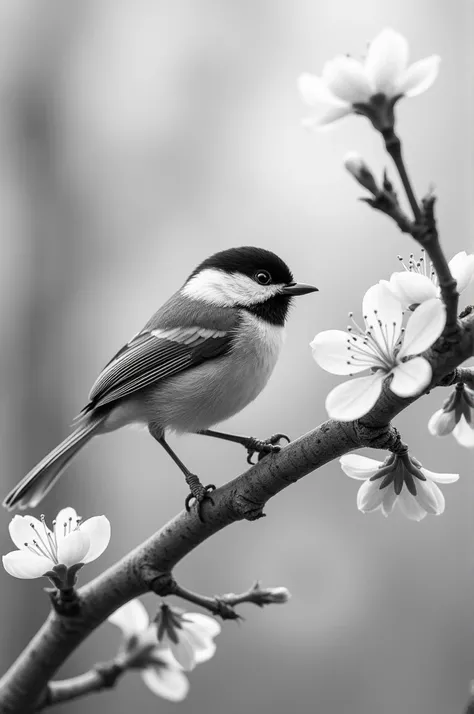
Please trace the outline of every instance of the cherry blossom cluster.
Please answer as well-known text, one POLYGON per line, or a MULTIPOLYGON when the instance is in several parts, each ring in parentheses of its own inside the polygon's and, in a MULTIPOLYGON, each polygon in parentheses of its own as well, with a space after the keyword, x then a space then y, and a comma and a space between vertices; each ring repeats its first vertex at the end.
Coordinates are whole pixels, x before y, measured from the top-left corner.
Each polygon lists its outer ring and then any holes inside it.
MULTIPOLYGON (((442 336, 446 323, 446 310, 435 270, 423 250, 417 259, 412 253, 406 261, 399 255, 403 269, 368 289, 363 299, 361 320, 357 321, 351 311, 347 330, 330 330, 319 333, 311 343, 313 356, 318 365, 330 373, 352 377, 366 371, 367 376, 358 376, 335 387, 326 397, 326 410, 331 418, 341 421, 357 420, 370 413, 385 386, 401 398, 414 397, 424 393, 431 385, 433 373, 430 363, 424 354, 442 336)), ((387 27, 373 40, 363 61, 344 55, 327 62, 320 76, 306 73, 299 77, 299 87, 303 100, 312 107, 321 107, 316 116, 303 121, 304 126, 317 130, 351 114, 365 115, 384 138, 386 148, 394 160, 416 220, 421 214, 403 164, 399 140, 395 133, 395 105, 401 98, 419 95, 432 85, 438 74, 440 58, 434 55, 408 66, 408 41, 400 34, 387 27)), ((364 480, 357 497, 358 508, 364 513, 379 510, 387 517, 396 504, 409 519, 420 520, 428 514, 438 515, 444 511, 445 501, 437 483, 451 483, 459 479, 457 474, 437 474, 422 467, 421 463, 405 447, 398 453, 391 453, 383 463, 355 454, 344 455, 340 460, 343 471, 352 478, 364 480)), ((454 435, 459 444, 474 448, 474 391, 467 384, 459 384, 429 421, 428 430, 435 436, 454 435)), ((344 159, 345 167, 359 183, 376 197, 382 193, 369 167, 357 153, 351 151, 344 159)), ((449 270, 456 283, 457 292, 461 293, 472 283, 474 274, 474 256, 461 251, 449 261, 449 270)), ((407 218, 401 230, 410 230, 407 218)), ((391 184, 385 176, 384 187, 391 184)))
POLYGON ((213 640, 222 631, 219 623, 212 617, 199 613, 184 612, 163 604, 155 621, 151 622, 144 605, 136 598, 118 609, 109 617, 109 621, 121 630, 123 637, 123 643, 116 661, 125 668, 138 670, 146 686, 156 695, 171 701, 182 701, 189 691, 189 682, 184 672, 194 670, 197 665, 210 659, 216 651, 216 646, 213 640))
MULTIPOLYGON (((190 685, 183 671, 191 671, 196 665, 209 659, 214 655, 216 648, 213 639, 220 631, 220 624, 213 618, 200 613, 188 613, 163 604, 155 622, 150 622, 146 611, 140 600, 133 600, 116 611, 109 617, 109 621, 118 626, 123 634, 123 645, 113 664, 122 670, 133 669, 139 670, 146 685, 157 695, 172 701, 181 701, 187 694, 190 685)), ((71 591, 75 586, 79 570, 102 554, 110 541, 111 529, 108 519, 104 516, 93 517, 83 522, 74 509, 68 506, 59 512, 50 530, 43 515, 38 519, 30 515, 14 517, 9 526, 10 535, 17 549, 2 557, 3 566, 10 575, 22 579, 48 578, 59 592, 71 591)))

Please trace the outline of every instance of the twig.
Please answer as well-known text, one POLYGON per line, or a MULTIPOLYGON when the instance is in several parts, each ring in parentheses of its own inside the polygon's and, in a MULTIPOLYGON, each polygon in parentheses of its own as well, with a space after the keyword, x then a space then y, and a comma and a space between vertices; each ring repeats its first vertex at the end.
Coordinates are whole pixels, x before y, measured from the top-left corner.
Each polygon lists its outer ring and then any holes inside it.
POLYGON ((403 158, 401 142, 398 136, 396 135, 392 126, 382 132, 387 151, 392 158, 399 174, 414 216, 416 222, 419 223, 422 218, 422 214, 407 172, 403 158))
POLYGON ((458 325, 458 305, 459 295, 456 282, 453 277, 440 243, 434 212, 434 207, 436 199, 434 195, 427 195, 422 202, 423 209, 421 221, 416 226, 412 234, 416 241, 426 249, 432 264, 437 274, 441 295, 447 311, 444 335, 447 339, 457 339, 458 325))
MULTIPOLYGON (((30 714, 53 676, 70 654, 115 610, 130 600, 170 581, 170 574, 177 563, 206 539, 238 520, 255 518, 271 498, 306 475, 350 451, 366 446, 387 449, 397 436, 389 425, 391 420, 419 397, 406 399, 398 397, 385 385, 380 398, 369 414, 357 421, 344 423, 328 420, 312 431, 296 440, 276 454, 267 456, 250 469, 213 493, 214 505, 205 504, 203 510, 204 522, 200 521, 195 511, 189 514, 183 511, 150 538, 97 578, 79 590, 81 609, 77 618, 63 618, 52 612, 44 624, 0 681, 0 714, 30 714)), ((458 340, 445 352, 429 350, 425 354, 433 370, 432 386, 474 354, 474 312, 462 320, 458 340)))
POLYGON ((395 134, 393 126, 381 131, 387 151, 394 161, 414 216, 414 222, 410 221, 405 215, 399 204, 392 186, 385 175, 383 190, 372 199, 363 199, 377 210, 381 211, 393 219, 402 232, 408 232, 426 250, 438 278, 441 295, 446 307, 446 323, 443 337, 449 341, 456 341, 458 337, 458 305, 459 295, 456 282, 451 273, 447 260, 441 247, 434 212, 435 196, 430 194, 423 198, 421 208, 418 202, 403 159, 401 139, 395 134))
POLYGON ((238 595, 232 593, 211 597, 202 595, 189 590, 181 586, 175 582, 172 593, 181 598, 208 610, 215 615, 219 616, 223 619, 240 619, 241 616, 234 610, 235 606, 245 603, 252 603, 258 606, 262 607, 269 604, 286 602, 289 598, 289 592, 284 588, 261 588, 260 583, 258 581, 250 588, 245 592, 238 595))
POLYGON ((474 389, 474 368, 457 368, 437 382, 438 387, 449 387, 460 384, 464 384, 471 389, 474 389))
POLYGON ((95 665, 95 667, 89 671, 75 677, 63 680, 55 681, 49 683, 42 697, 36 707, 36 711, 40 711, 60 703, 77 699, 89 694, 99 692, 114 687, 119 679, 125 671, 124 667, 112 659, 112 661, 95 665))

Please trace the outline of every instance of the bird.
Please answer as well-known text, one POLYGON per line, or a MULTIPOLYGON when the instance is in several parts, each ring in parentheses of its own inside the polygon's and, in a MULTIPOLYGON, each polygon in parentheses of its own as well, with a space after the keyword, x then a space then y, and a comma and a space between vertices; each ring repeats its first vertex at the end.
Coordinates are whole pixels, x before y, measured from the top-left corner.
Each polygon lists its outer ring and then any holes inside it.
POLYGON ((209 429, 239 412, 256 398, 265 386, 276 364, 283 341, 285 324, 292 298, 319 290, 314 286, 295 282, 287 264, 272 251, 251 246, 224 249, 208 257, 195 268, 178 291, 171 296, 136 335, 116 353, 99 375, 92 387, 86 404, 74 422, 74 431, 34 467, 5 498, 3 505, 7 510, 32 508, 38 505, 53 486, 76 454, 93 438, 132 424, 145 425, 152 436, 165 450, 183 473, 189 490, 185 505, 188 512, 195 501, 201 521, 201 506, 216 486, 203 486, 199 478, 188 469, 165 440, 168 432, 200 434, 241 444, 247 449, 249 463, 256 452, 260 456, 279 450, 279 443, 286 435, 278 434, 263 440, 216 431, 209 429))

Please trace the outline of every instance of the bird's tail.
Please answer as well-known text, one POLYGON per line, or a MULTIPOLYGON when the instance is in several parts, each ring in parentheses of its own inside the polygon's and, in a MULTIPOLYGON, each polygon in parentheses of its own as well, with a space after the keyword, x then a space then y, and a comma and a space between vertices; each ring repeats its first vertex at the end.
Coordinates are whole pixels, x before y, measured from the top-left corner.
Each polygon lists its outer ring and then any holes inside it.
POLYGON ((91 417, 85 422, 77 427, 75 431, 54 449, 27 474, 7 496, 3 502, 3 506, 8 510, 16 508, 24 509, 37 506, 58 479, 70 461, 76 454, 92 437, 105 417, 101 416, 95 418, 91 417))

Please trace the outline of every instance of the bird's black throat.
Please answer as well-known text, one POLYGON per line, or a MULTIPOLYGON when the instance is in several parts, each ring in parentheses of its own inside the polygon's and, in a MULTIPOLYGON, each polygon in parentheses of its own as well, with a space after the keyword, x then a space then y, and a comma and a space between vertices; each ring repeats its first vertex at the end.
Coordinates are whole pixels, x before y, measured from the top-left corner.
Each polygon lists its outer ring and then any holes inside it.
POLYGON ((278 294, 261 303, 248 306, 238 306, 241 308, 272 325, 279 326, 284 326, 291 302, 291 296, 278 294))

